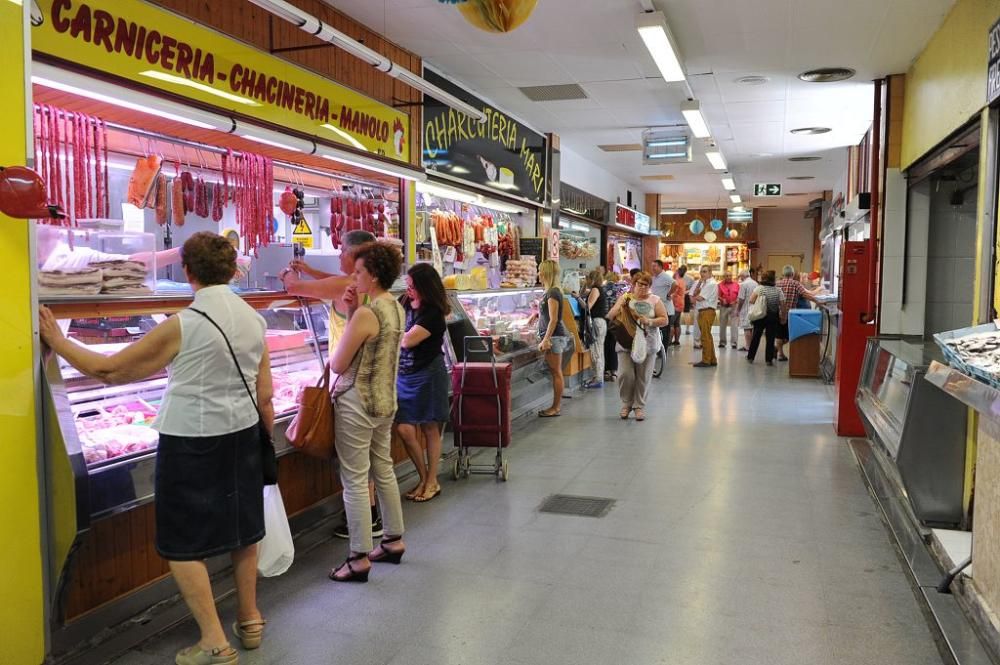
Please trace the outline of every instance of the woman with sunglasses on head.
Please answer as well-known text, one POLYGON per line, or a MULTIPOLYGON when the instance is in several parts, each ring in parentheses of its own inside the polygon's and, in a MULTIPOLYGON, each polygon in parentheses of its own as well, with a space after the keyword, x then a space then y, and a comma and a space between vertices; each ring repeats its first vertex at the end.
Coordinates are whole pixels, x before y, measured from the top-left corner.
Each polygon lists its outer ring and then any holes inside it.
POLYGON ((636 335, 645 335, 647 353, 642 363, 636 363, 631 356, 631 349, 625 349, 618 343, 616 347, 620 371, 619 389, 622 405, 620 416, 624 421, 634 409, 636 421, 643 421, 645 417, 644 409, 657 355, 660 349, 661 339, 659 328, 667 324, 668 318, 666 309, 662 301, 651 292, 652 276, 646 272, 639 272, 634 276, 632 291, 620 297, 608 314, 608 320, 616 320, 636 335))
POLYGON ((406 280, 407 290, 401 301, 405 314, 405 332, 403 336, 397 383, 397 430, 419 475, 419 484, 405 496, 414 502, 427 502, 442 493, 437 477, 441 453, 441 424, 449 420, 449 375, 444 360, 442 345, 447 328, 446 317, 450 310, 444 286, 440 276, 430 263, 418 263, 408 270, 406 280), (418 427, 426 439, 426 453, 417 438, 418 427))

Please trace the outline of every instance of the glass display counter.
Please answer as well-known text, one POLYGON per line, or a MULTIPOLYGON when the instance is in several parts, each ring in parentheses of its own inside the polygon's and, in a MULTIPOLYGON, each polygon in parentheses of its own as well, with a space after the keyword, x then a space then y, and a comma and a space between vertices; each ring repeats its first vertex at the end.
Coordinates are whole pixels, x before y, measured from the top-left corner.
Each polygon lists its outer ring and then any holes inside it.
POLYGON ((966 442, 967 412, 963 405, 923 379, 933 361, 944 360, 935 344, 920 340, 870 338, 868 344, 857 395, 857 404, 868 436, 885 455, 906 491, 914 514, 926 526, 954 526, 963 522, 963 497, 966 442))

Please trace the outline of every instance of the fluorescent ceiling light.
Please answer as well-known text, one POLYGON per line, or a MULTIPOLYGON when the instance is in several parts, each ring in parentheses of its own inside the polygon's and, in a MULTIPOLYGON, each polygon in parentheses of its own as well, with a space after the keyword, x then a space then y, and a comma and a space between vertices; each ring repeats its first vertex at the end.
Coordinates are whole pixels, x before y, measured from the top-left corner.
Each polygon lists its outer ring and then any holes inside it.
POLYGON ((667 208, 665 209, 661 209, 660 213, 663 215, 682 215, 687 213, 687 208, 667 208))
POLYGON ((679 138, 657 140, 646 143, 647 147, 658 147, 681 146, 686 146, 688 142, 687 137, 677 137, 679 138))
POLYGON ((193 88, 206 93, 237 103, 249 106, 260 107, 262 104, 254 100, 217 89, 213 87, 183 77, 152 70, 140 71, 140 75, 166 82, 193 88))
POLYGON ((700 138, 705 138, 710 137, 711 133, 707 123, 700 109, 700 103, 696 100, 688 100, 681 104, 681 112, 695 137, 700 138))
POLYGON ((743 205, 739 205, 734 207, 730 210, 733 212, 736 213, 748 212, 746 208, 743 205))
POLYGON ((316 154, 329 160, 343 164, 410 181, 420 182, 426 180, 426 176, 423 172, 402 165, 396 166, 360 156, 350 155, 325 146, 318 146, 316 154))
POLYGON ((34 84, 165 119, 204 129, 212 129, 229 132, 233 131, 234 123, 230 118, 203 111, 141 93, 111 85, 105 82, 51 67, 42 63, 33 63, 32 67, 34 74, 31 79, 34 84))
POLYGON ((637 20, 636 27, 642 39, 666 82, 678 82, 686 80, 680 59, 663 12, 650 12, 640 14, 637 20))
POLYGON ((416 187, 417 192, 451 200, 472 204, 478 202, 479 198, 475 195, 450 188, 427 182, 417 182, 416 187))
POLYGON ((252 141, 270 146, 294 151, 299 152, 304 152, 299 148, 288 144, 273 140, 248 134, 241 134, 240 136, 252 141))
POLYGON ((727 191, 731 191, 737 189, 733 178, 729 177, 722 178, 722 183, 724 187, 727 191))
POLYGON ((727 166, 726 162, 721 152, 714 150, 712 151, 706 152, 706 157, 713 167, 718 170, 726 170, 727 166))
POLYGON ((652 154, 647 154, 645 159, 672 159, 683 158, 687 157, 688 153, 686 150, 682 152, 675 152, 652 154))
POLYGON ((491 181, 485 184, 489 185, 488 186, 503 190, 518 190, 518 185, 511 183, 503 183, 495 181, 491 181))
POLYGON ((347 141, 354 147, 363 151, 368 152, 368 149, 353 136, 339 128, 327 123, 321 125, 321 127, 333 132, 347 141))
POLYGON ((734 194, 730 195, 730 200, 734 203, 739 203, 743 202, 739 194, 734 194))

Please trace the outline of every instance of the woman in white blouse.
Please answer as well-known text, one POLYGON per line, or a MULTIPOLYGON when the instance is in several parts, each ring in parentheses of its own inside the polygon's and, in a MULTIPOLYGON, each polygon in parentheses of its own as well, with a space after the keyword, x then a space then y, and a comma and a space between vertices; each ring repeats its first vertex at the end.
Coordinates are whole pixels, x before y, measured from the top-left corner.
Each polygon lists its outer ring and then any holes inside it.
POLYGON ((181 248, 182 267, 195 293, 193 306, 170 317, 136 342, 114 355, 104 356, 65 338, 50 310, 40 307, 40 335, 47 346, 84 374, 107 384, 128 384, 157 374, 170 367, 166 392, 154 426, 159 432, 155 481, 156 549, 165 558, 200 631, 200 642, 176 654, 177 665, 236 665, 239 655, 230 645, 216 610, 205 559, 225 552, 231 555, 238 595, 238 612, 233 631, 247 650, 259 647, 265 623, 256 605, 257 544, 264 536, 263 485, 258 420, 262 417, 269 431, 273 426, 272 383, 263 318, 227 286, 236 271, 236 251, 224 237, 203 231, 190 237, 181 248), (237 357, 235 363, 225 339, 237 357), (247 388, 255 386, 253 397, 247 388))

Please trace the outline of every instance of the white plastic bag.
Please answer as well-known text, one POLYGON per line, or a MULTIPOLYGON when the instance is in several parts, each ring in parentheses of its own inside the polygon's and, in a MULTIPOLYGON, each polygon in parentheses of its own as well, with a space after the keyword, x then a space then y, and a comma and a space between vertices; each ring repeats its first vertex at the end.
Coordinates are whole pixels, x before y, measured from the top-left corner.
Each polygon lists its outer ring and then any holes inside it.
POLYGON ((759 289, 755 292, 757 297, 755 302, 751 304, 748 315, 748 319, 753 322, 763 319, 767 314, 767 307, 766 298, 764 295, 762 290, 759 289))
POLYGON ((264 577, 271 577, 281 575, 292 565, 294 558, 294 544, 279 488, 275 485, 264 486, 264 517, 266 534, 258 545, 258 553, 257 568, 260 575, 264 577))
POLYGON ((647 342, 645 332, 641 327, 637 326, 635 335, 634 335, 632 347, 630 353, 631 358, 635 363, 640 364, 645 361, 647 354, 647 342))

